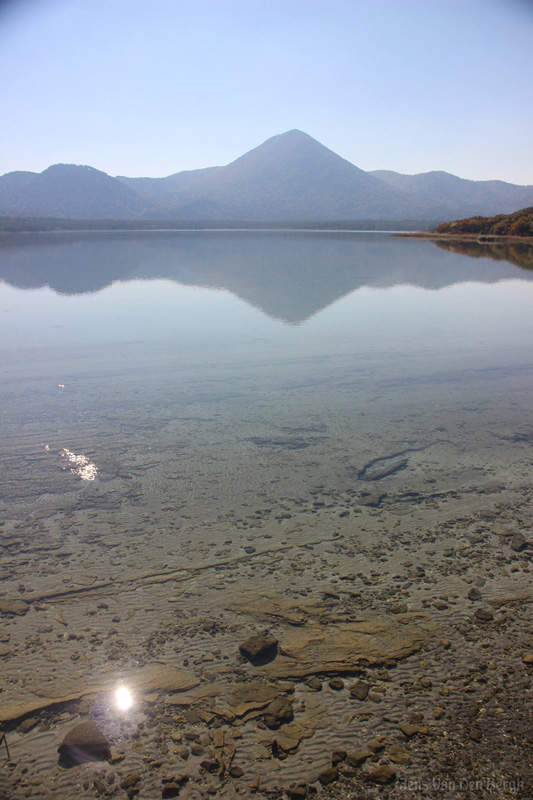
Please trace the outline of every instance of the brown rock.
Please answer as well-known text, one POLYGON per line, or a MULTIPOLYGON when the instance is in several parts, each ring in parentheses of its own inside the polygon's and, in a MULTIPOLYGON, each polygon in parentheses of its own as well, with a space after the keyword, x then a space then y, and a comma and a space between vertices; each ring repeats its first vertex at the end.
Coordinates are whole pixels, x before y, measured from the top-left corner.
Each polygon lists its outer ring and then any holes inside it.
POLYGON ((475 616, 479 621, 486 622, 493 620, 493 616, 492 612, 484 608, 480 608, 475 611, 475 616))
POLYGON ((286 791, 289 798, 293 798, 297 800, 300 798, 306 798, 308 790, 307 784, 302 782, 290 784, 286 791))
POLYGON ((265 666, 265 671, 273 678, 294 678, 326 673, 339 675, 353 673, 353 667, 364 659, 368 665, 388 665, 415 652, 425 645, 433 637, 433 621, 420 612, 412 612, 400 617, 390 614, 371 615, 356 622, 340 622, 326 626, 318 619, 308 619, 305 625, 297 626, 291 625, 284 628, 283 645, 274 661, 265 666))
POLYGON ((162 781, 162 798, 173 798, 179 795, 183 787, 189 780, 189 776, 179 772, 178 774, 165 777, 162 781))
POLYGON ((120 784, 121 788, 126 790, 130 790, 135 787, 139 783, 141 779, 141 775, 138 773, 129 773, 121 780, 120 784))
POLYGON ((396 770, 388 765, 382 765, 369 773, 365 776, 367 780, 377 784, 386 784, 396 779, 396 770))
POLYGON ((468 592, 467 597, 470 601, 478 601, 482 599, 482 597, 481 593, 478 589, 474 588, 473 588, 468 592))
POLYGON ((523 663, 528 665, 533 664, 533 653, 525 653, 522 658, 523 663))
POLYGON ((332 754, 332 765, 335 766, 345 760, 347 756, 347 752, 344 750, 335 750, 332 754))
POLYGON ((219 762, 214 759, 203 759, 200 764, 201 767, 209 772, 216 772, 219 768, 219 762))
POLYGON ((368 749, 375 753, 380 752, 386 747, 385 743, 381 737, 380 738, 376 738, 368 742, 368 749))
POLYGON ((344 684, 343 680, 339 677, 335 677, 330 680, 328 684, 331 689, 336 690, 341 690, 344 688, 344 684))
POLYGON ((440 707, 436 707, 433 712, 433 717, 436 721, 437 720, 441 719, 444 715, 445 713, 444 709, 440 707))
POLYGON ((350 693, 351 697, 359 700, 363 701, 367 698, 369 691, 369 686, 365 681, 357 680, 350 688, 350 693))
POLYGON ((293 708, 292 701, 284 697, 278 697, 269 704, 265 710, 265 714, 264 719, 267 726, 272 729, 278 728, 279 726, 292 720, 293 718, 293 708))
POLYGON ((372 751, 368 750, 358 750, 352 751, 347 754, 346 760, 351 766, 356 767, 360 766, 364 761, 373 755, 372 751))
POLYGON ((38 723, 39 719, 35 717, 31 717, 23 720, 18 727, 18 732, 26 733, 33 729, 38 723))
POLYGON ((386 754, 389 759, 390 760, 397 764, 404 764, 409 763, 410 759, 409 752, 399 745, 395 744, 389 747, 386 754))
POLYGON ((335 766, 331 766, 321 771, 318 776, 318 780, 324 785, 329 784, 337 780, 339 775, 338 768, 335 766))
POLYGON ((402 722, 399 726, 400 730, 404 733, 407 738, 410 738, 415 735, 419 733, 426 734, 428 730, 424 727, 419 725, 412 724, 407 722, 402 722))
POLYGON ((97 727, 93 720, 89 720, 74 727, 68 732, 58 749, 60 760, 67 766, 72 766, 93 761, 102 761, 107 760, 111 757, 110 744, 97 727))
POLYGON ((240 651, 253 665, 262 665, 271 662, 277 656, 278 641, 274 636, 265 631, 260 634, 251 637, 238 647, 240 651))
POLYGON ((4 615, 12 615, 21 616, 27 613, 29 606, 27 602, 19 599, 0 599, 0 612, 4 615))
POLYGON ((400 614, 407 613, 408 609, 407 604, 403 603, 399 603, 391 607, 391 613, 396 614, 400 614))
POLYGON ((244 773, 243 769, 237 765, 231 765, 228 771, 228 774, 232 777, 237 779, 243 777, 244 773))
POLYGON ((521 552, 528 546, 528 542, 525 539, 521 533, 515 533, 511 538, 510 543, 510 547, 513 551, 517 552, 521 552))

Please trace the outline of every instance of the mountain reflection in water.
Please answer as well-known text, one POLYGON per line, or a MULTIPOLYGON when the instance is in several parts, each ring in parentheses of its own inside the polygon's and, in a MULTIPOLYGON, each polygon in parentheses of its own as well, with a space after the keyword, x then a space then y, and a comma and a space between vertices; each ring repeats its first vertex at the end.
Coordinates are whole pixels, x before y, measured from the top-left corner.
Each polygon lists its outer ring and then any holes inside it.
POLYGON ((342 232, 218 231, 175 231, 169 232, 7 234, 0 237, 0 278, 13 286, 26 289, 47 286, 61 294, 81 294, 98 291, 116 281, 167 279, 186 285, 227 290, 271 317, 293 325, 300 324, 344 296, 362 287, 386 288, 398 285, 407 285, 436 289, 463 282, 493 283, 506 279, 532 280, 533 273, 515 267, 532 268, 532 248, 526 245, 496 245, 473 242, 432 242, 406 239, 400 240, 387 234, 342 232), (458 259, 457 254, 476 257, 458 259))

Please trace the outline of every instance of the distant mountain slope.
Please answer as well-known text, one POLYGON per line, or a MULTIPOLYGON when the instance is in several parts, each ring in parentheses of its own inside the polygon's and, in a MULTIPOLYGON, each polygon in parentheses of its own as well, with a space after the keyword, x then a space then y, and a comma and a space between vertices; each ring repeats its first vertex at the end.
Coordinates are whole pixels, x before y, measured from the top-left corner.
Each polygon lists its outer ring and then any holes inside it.
POLYGON ((412 175, 408 175, 386 170, 378 170, 371 173, 392 188, 399 190, 413 197, 430 203, 438 214, 456 215, 509 213, 533 202, 533 186, 520 186, 496 180, 486 181, 476 181, 463 179, 443 171, 435 171, 412 175))
POLYGON ((159 212, 172 217, 195 218, 266 220, 338 220, 373 216, 389 218, 399 217, 408 209, 411 216, 417 216, 425 211, 422 203, 411 199, 345 160, 303 132, 293 130, 273 137, 226 166, 180 173, 161 179, 119 179, 151 200, 160 200, 159 212))
POLYGON ((271 138, 226 166, 179 172, 163 178, 112 177, 89 166, 57 164, 40 173, 12 172, 0 177, 0 215, 8 217, 28 217, 86 219, 161 220, 271 222, 321 222, 351 220, 434 220, 509 212, 533 203, 533 186, 518 186, 500 181, 467 181, 444 172, 434 172, 411 176, 387 171, 366 172, 336 154, 302 131, 293 130, 271 138))
POLYGON ((138 194, 105 173, 88 166, 58 164, 48 168, 41 173, 15 172, 0 177, 0 213, 24 216, 35 216, 45 214, 51 217, 91 218, 127 218, 141 214, 145 205, 138 194))
POLYGON ((209 167, 209 168, 179 172, 163 178, 155 178, 145 177, 133 178, 121 176, 117 176, 117 180, 151 201, 165 201, 168 206, 175 202, 179 203, 180 192, 188 189, 201 181, 206 174, 225 169, 221 167, 209 167))

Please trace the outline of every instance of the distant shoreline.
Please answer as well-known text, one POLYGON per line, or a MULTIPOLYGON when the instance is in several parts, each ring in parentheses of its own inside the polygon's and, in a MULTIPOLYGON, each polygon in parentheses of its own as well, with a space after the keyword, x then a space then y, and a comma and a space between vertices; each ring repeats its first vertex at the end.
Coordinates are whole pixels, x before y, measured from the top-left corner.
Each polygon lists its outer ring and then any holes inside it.
POLYGON ((527 236, 505 235, 468 233, 440 233, 429 231, 421 231, 409 232, 400 231, 392 233, 395 236, 402 237, 426 239, 434 241, 436 240, 451 241, 461 241, 476 242, 481 244, 518 243, 533 244, 533 236, 527 236))
POLYGON ((394 220, 376 219, 321 221, 274 221, 266 222, 246 220, 148 220, 98 219, 93 220, 58 218, 29 218, 0 216, 0 233, 58 232, 154 232, 222 230, 293 231, 339 231, 388 232, 430 230, 438 224, 440 220, 398 219, 394 220))

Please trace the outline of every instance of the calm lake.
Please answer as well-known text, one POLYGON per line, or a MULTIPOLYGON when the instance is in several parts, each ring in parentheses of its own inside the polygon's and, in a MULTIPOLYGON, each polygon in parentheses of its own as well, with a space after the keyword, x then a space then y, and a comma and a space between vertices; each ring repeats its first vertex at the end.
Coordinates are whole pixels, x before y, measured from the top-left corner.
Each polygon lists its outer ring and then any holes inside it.
MULTIPOLYGON (((145 754, 161 760, 161 736, 155 738, 141 702, 122 722, 102 698, 118 680, 128 680, 153 704, 161 691, 188 689, 187 700, 174 700, 174 722, 161 710, 160 731, 182 719, 203 737, 207 725, 240 725, 232 752, 249 780, 258 769, 265 786, 281 787, 329 764, 331 748, 351 746, 379 733, 390 738, 404 711, 402 690, 371 665, 394 664, 414 652, 394 674, 411 683, 436 652, 431 680, 417 697, 418 709, 430 716, 439 682, 460 669, 454 652, 469 662, 483 645, 474 636, 441 658, 438 641, 454 632, 472 610, 465 593, 481 575, 486 597, 508 596, 532 579, 528 559, 502 549, 506 532, 530 517, 533 426, 533 271, 527 246, 443 245, 381 233, 325 232, 183 231, 124 233, 3 234, 0 238, 0 535, 2 539, 0 600, 19 598, 23 612, 12 617, 0 647, 4 679, 0 718, 15 727, 21 717, 73 699, 95 703, 100 726, 125 754, 125 769, 139 769, 145 754), (229 702, 258 673, 256 666, 236 660, 241 640, 267 627, 284 645, 255 694, 268 704, 273 683, 294 695, 296 728, 286 734, 283 758, 273 760, 269 724, 257 727, 253 698, 229 702), (302 681, 312 675, 350 675, 361 661, 377 689, 362 713, 351 696, 327 687, 315 694, 302 681), (371 646, 353 633, 362 613, 379 635, 371 646), (150 671, 155 663, 189 671, 164 680, 150 671), (211 687, 211 700, 190 693, 196 685, 211 687)), ((12 728, 10 747, 29 773, 13 772, 9 797, 24 797, 27 786, 49 786, 39 798, 80 791, 73 772, 57 772, 57 743, 86 706, 62 707, 63 712, 26 735, 12 728)), ((186 767, 195 777, 183 797, 203 797, 201 755, 190 751, 186 767)), ((459 726, 463 699, 458 698, 452 716, 459 726)))
MULTIPOLYGON (((150 463, 141 479, 143 496, 206 504, 193 513, 236 512, 257 493, 275 507, 293 493, 304 497, 319 484, 335 489, 351 486, 350 468, 359 469, 372 457, 445 436, 453 448, 468 446, 469 458, 478 457, 483 468, 485 436, 530 433, 533 429, 531 390, 533 382, 533 271, 489 258, 491 247, 474 244, 478 258, 440 248, 431 243, 372 233, 208 231, 204 232, 4 235, 0 243, 0 350, 3 364, 1 388, 4 510, 21 504, 49 504, 57 493, 75 503, 86 489, 77 477, 62 474, 58 451, 88 454, 98 469, 98 492, 127 490, 132 478, 127 469, 150 463)), ((434 478, 444 480, 449 469, 435 450, 434 478)), ((492 462, 491 470, 509 468, 492 462)))

